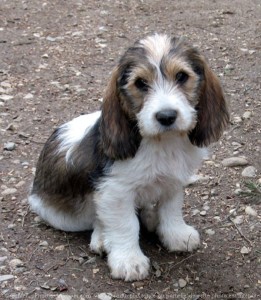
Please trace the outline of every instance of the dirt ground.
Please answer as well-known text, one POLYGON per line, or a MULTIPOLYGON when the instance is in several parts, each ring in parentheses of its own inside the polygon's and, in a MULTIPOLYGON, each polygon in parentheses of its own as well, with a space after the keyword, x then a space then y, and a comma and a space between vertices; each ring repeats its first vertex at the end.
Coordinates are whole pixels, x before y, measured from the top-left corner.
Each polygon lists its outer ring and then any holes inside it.
POLYGON ((211 1, 177 1, 113 0, 42 1, 0 0, 0 9, 0 168, 0 299, 166 299, 261 299, 260 263, 261 259, 260 198, 258 187, 261 183, 261 164, 260 160, 261 136, 260 66, 261 32, 260 24, 261 4, 259 0, 211 1), (167 253, 155 236, 143 230, 140 239, 141 247, 150 258, 152 265, 149 278, 143 281, 131 283, 111 279, 105 257, 97 256, 89 252, 90 233, 66 233, 55 230, 46 225, 33 213, 29 211, 26 200, 39 154, 44 142, 56 126, 82 113, 90 112, 99 108, 105 85, 112 69, 125 49, 139 38, 154 32, 168 33, 173 36, 185 35, 205 54, 211 66, 219 76, 231 109, 231 124, 220 141, 211 147, 212 153, 199 172, 201 176, 200 181, 185 189, 186 198, 184 210, 186 220, 200 230, 202 242, 200 249, 190 254, 167 253), (247 161, 245 166, 227 167, 222 164, 224 158, 243 156, 247 161), (252 166, 252 173, 246 177, 242 171, 248 166, 252 166))

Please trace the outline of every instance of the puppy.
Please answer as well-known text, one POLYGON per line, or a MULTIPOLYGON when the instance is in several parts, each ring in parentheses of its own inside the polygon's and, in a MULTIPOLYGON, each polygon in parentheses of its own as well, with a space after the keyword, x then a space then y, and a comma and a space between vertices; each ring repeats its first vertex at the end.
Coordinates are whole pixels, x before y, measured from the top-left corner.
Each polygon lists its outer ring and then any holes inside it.
POLYGON ((193 173, 200 165, 208 145, 218 140, 229 120, 229 115, 220 84, 200 53, 183 39, 154 34, 137 42, 123 55, 113 72, 106 91, 101 111, 96 112, 78 117, 56 129, 46 143, 40 155, 33 184, 29 198, 30 207, 52 226, 60 230, 71 231, 93 230, 90 247, 96 254, 106 250, 112 277, 128 281, 144 279, 149 274, 149 259, 144 255, 139 246, 139 222, 136 214, 139 210, 142 221, 148 229, 157 233, 164 246, 170 251, 192 251, 200 245, 199 233, 193 227, 186 224, 182 217, 183 187, 193 173))

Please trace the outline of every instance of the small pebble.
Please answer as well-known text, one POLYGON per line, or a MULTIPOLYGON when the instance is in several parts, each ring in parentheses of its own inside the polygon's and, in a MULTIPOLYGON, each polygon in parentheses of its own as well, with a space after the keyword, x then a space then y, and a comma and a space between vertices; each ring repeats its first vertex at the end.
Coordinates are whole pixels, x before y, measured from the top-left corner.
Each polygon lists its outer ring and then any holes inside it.
POLYGON ((9 124, 6 128, 6 130, 12 131, 12 132, 16 131, 17 127, 13 124, 9 124))
POLYGON ((252 178, 256 176, 256 168, 253 166, 249 166, 245 168, 242 172, 241 174, 243 178, 244 177, 252 178))
POLYGON ((225 67, 225 70, 234 70, 234 68, 231 64, 227 64, 225 67))
POLYGON ((242 117, 244 119, 249 119, 250 118, 252 114, 251 111, 248 111, 244 112, 244 113, 242 117))
POLYGON ((65 246, 64 245, 60 245, 60 246, 55 247, 55 250, 59 251, 63 251, 65 248, 65 246))
POLYGON ((21 181, 19 182, 14 186, 17 188, 18 188, 24 185, 25 183, 25 181, 21 181))
POLYGON ((226 167, 233 167, 240 166, 244 166, 248 164, 248 160, 242 157, 229 157, 231 158, 227 158, 222 161, 222 165, 226 167))
POLYGON ((12 275, 0 275, 0 282, 12 279, 15 277, 12 275))
POLYGON ((47 40, 51 42, 55 42, 56 40, 57 39, 49 36, 47 36, 46 39, 47 40))
POLYGON ((235 123, 241 123, 242 122, 242 118, 239 116, 235 116, 233 119, 233 123, 237 124, 235 123))
POLYGON ((183 279, 179 279, 178 282, 180 288, 184 288, 187 284, 187 281, 183 279))
POLYGON ((43 241, 39 243, 39 246, 44 247, 48 247, 48 245, 49 245, 47 241, 43 241))
POLYGON ((202 211, 200 211, 200 215, 202 216, 206 216, 207 212, 204 210, 202 211))
POLYGON ((42 219, 38 216, 37 216, 34 218, 34 222, 38 223, 42 222, 42 219))
POLYGON ((245 255, 250 253, 251 251, 251 249, 245 246, 243 246, 240 251, 241 254, 245 254, 245 255))
POLYGON ((241 215, 237 216, 233 219, 233 221, 234 223, 238 225, 242 224, 244 220, 244 217, 241 215))
POLYGON ((252 207, 248 206, 245 208, 245 210, 246 214, 256 217, 257 215, 257 213, 252 207))
POLYGON ((238 188, 234 190, 234 194, 236 195, 240 195, 242 193, 242 189, 238 188))
POLYGON ((73 32, 72 35, 73 37, 80 36, 81 36, 85 33, 82 31, 75 31, 77 32, 73 32))
POLYGON ((112 298, 109 294, 105 293, 100 293, 99 295, 98 293, 98 297, 97 295, 98 299, 103 300, 111 300, 112 298))
POLYGON ((7 260, 7 256, 2 256, 4 257, 0 257, 0 265, 3 265, 6 260, 7 260))
POLYGON ((6 189, 2 192, 1 193, 3 196, 13 194, 17 192, 17 189, 15 188, 8 188, 6 189))
POLYGON ((12 151, 16 148, 16 144, 13 142, 8 142, 4 144, 4 150, 11 151, 12 151))
POLYGON ((207 182, 210 179, 209 176, 205 176, 200 174, 194 174, 196 175, 192 175, 188 180, 187 185, 192 185, 198 182, 201 183, 207 182))
POLYGON ((196 209, 195 208, 192 212, 192 216, 194 216, 200 213, 200 210, 196 209))
POLYGON ((24 267, 24 265, 23 261, 22 261, 19 259, 12 259, 9 263, 9 264, 12 270, 13 269, 20 268, 20 267, 24 267))
POLYGON ((5 81, 3 81, 3 83, 2 81, 0 85, 5 88, 11 88, 11 84, 9 82, 5 81))
POLYGON ((33 99, 34 98, 33 94, 29 93, 27 94, 23 97, 25 100, 33 99))
POLYGON ((9 224, 8 227, 8 229, 13 229, 17 226, 14 224, 9 224))
POLYGON ((215 189, 211 189, 211 195, 214 196, 218 195, 218 191, 215 189))
POLYGON ((99 269, 97 268, 95 268, 91 271, 93 271, 93 274, 97 274, 99 271, 99 269))
POLYGON ((0 94, 0 100, 6 101, 10 100, 14 98, 13 96, 9 95, 2 94, 1 96, 0 94))
POLYGON ((207 211, 211 208, 207 205, 204 205, 203 210, 205 211, 207 211))
POLYGON ((215 231, 211 229, 208 229, 204 232, 206 232, 206 234, 210 235, 214 235, 215 233, 215 231))

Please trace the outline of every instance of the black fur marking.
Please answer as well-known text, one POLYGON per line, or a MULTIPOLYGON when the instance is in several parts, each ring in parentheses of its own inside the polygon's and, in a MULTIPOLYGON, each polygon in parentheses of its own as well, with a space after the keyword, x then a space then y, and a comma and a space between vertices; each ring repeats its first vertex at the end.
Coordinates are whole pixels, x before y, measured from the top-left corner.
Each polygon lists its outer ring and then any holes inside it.
POLYGON ((65 160, 66 150, 58 154, 56 153, 59 148, 60 142, 58 138, 62 129, 55 130, 45 145, 41 153, 38 163, 32 191, 32 193, 54 195, 73 198, 79 196, 82 198, 87 193, 94 191, 97 183, 101 177, 107 173, 113 163, 113 161, 107 157, 101 149, 100 134, 100 118, 93 127, 74 148, 71 153, 67 164, 65 160))

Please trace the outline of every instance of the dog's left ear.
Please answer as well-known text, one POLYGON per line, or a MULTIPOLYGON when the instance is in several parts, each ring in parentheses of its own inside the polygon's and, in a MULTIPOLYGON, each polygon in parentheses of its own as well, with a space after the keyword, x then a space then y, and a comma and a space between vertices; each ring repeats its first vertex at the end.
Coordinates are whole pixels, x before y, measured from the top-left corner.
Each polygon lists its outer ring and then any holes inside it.
POLYGON ((141 138, 136 120, 130 117, 128 110, 124 105, 124 96, 120 93, 119 82, 120 81, 119 74, 121 73, 118 68, 115 68, 113 72, 109 83, 106 90, 102 107, 101 124, 100 131, 101 129, 101 142, 104 153, 110 158, 116 160, 121 160, 134 157, 140 144, 141 138))
POLYGON ((196 126, 189 135, 191 143, 200 147, 207 146, 211 143, 217 141, 221 136, 223 132, 229 121, 229 114, 227 106, 219 80, 216 76, 210 69, 202 57, 204 68, 202 76, 203 76, 202 87, 199 96, 199 101, 196 107, 197 113, 197 122, 196 126))

